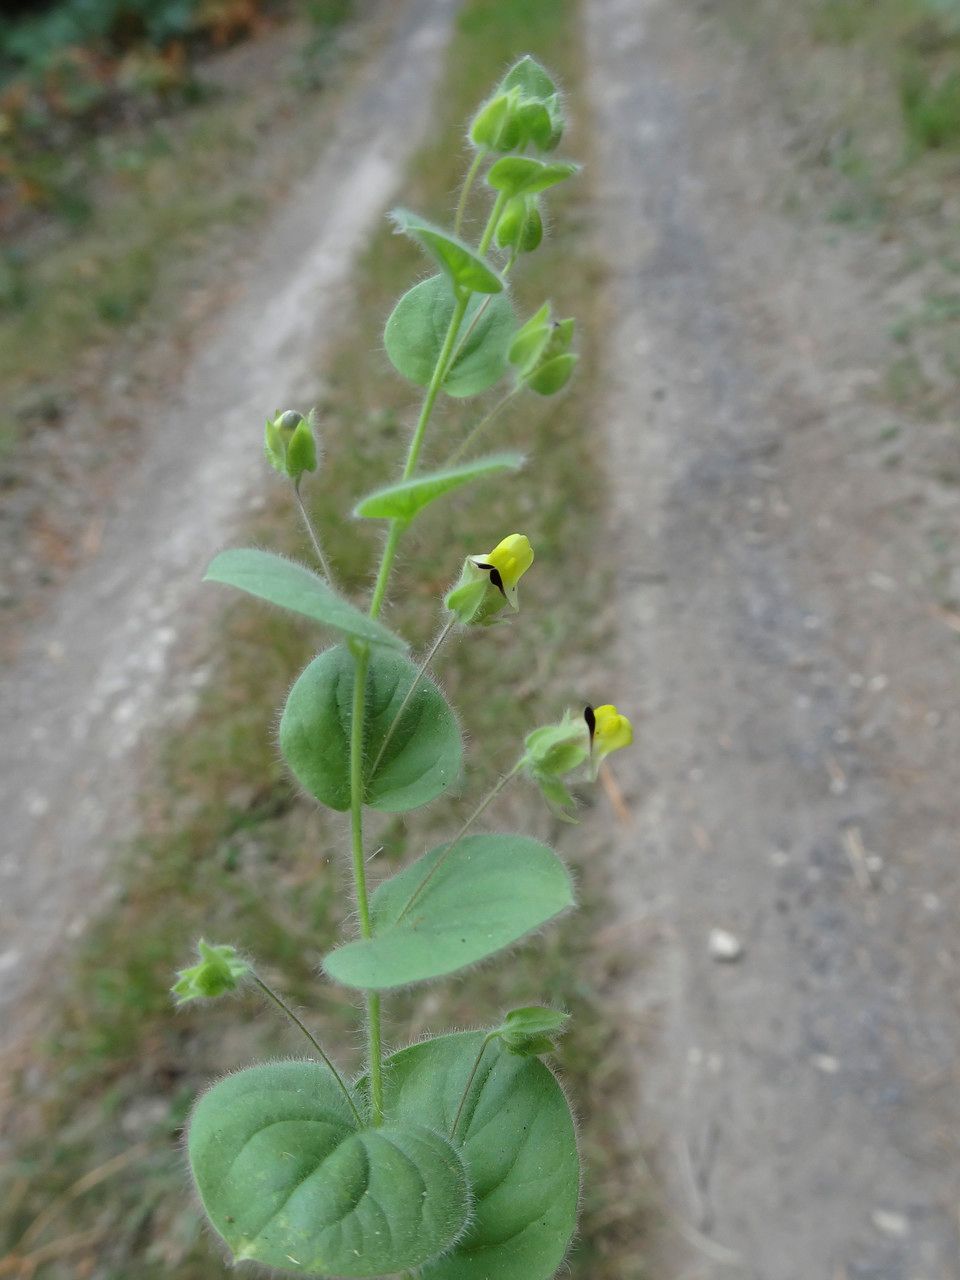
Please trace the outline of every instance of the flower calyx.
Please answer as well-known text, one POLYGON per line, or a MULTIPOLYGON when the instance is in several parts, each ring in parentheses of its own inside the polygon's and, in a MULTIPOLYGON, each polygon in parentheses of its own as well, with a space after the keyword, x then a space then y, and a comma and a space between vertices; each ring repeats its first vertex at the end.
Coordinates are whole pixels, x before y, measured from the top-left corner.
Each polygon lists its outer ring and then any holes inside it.
POLYGON ((298 486, 304 472, 317 470, 318 460, 315 434, 316 424, 314 410, 306 418, 295 409, 275 413, 273 418, 267 420, 264 441, 264 449, 268 462, 281 474, 287 476, 298 486))
POLYGON ((171 989, 179 1006, 197 999, 215 998, 235 989, 243 979, 252 972, 251 966, 237 951, 233 946, 225 944, 209 944, 201 938, 197 945, 199 964, 178 971, 178 979, 171 989))

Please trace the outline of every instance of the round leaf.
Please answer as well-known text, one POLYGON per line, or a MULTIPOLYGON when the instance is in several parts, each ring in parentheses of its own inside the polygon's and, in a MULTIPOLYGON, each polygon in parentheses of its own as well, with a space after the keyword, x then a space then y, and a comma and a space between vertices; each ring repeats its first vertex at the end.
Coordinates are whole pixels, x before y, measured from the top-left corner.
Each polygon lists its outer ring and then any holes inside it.
MULTIPOLYGON (((419 386, 427 386, 432 376, 453 314, 455 299, 448 281, 442 276, 434 276, 417 284, 401 297, 387 322, 384 339, 388 356, 399 373, 419 386)), ((457 354, 444 380, 443 389, 451 396, 461 398, 477 395, 491 387, 503 376, 508 366, 507 356, 516 328, 513 309, 507 296, 501 294, 491 299, 470 298, 461 328, 461 339, 457 354)))
POLYGON ((304 1275, 363 1277, 417 1268, 447 1250, 464 1229, 469 1211, 469 1193, 462 1159, 449 1141, 418 1121, 393 1120, 380 1129, 359 1129, 329 1069, 315 1062, 278 1062, 252 1068, 225 1078, 199 1099, 188 1128, 188 1155, 199 1194, 211 1222, 238 1261, 250 1260, 304 1275))
POLYGON ((213 559, 203 580, 219 582, 236 587, 256 597, 303 615, 339 631, 377 645, 399 650, 407 648, 404 641, 341 597, 321 578, 305 566, 259 548, 225 550, 213 559))
MULTIPOLYGON (((402 812, 429 803, 457 778, 462 760, 462 744, 454 714, 430 678, 422 678, 392 733, 399 710, 417 674, 417 669, 408 659, 382 649, 371 649, 367 679, 364 736, 364 803, 383 812, 402 812)), ((336 646, 320 654, 308 665, 291 689, 280 723, 280 745, 284 756, 300 783, 322 803, 341 812, 350 808, 350 734, 355 663, 346 646, 336 646)))
POLYGON ((398 230, 417 240, 437 261, 457 289, 486 294, 500 293, 504 286, 501 278, 480 255, 464 242, 407 210, 397 209, 392 212, 391 216, 398 230))
MULTIPOLYGON (((536 1058, 521 1058, 488 1044, 454 1136, 465 1162, 473 1196, 471 1226, 453 1250, 421 1270, 421 1280, 548 1280, 562 1263, 575 1228, 579 1186, 579 1162, 573 1121, 563 1093, 551 1071, 536 1058)), ((389 1058, 385 1069, 386 1107, 391 1123, 414 1121, 449 1134, 467 1081, 484 1038, 483 1032, 445 1036, 412 1046, 389 1058)))
POLYGON ((377 990, 406 985, 451 973, 504 949, 575 903, 570 874, 557 856, 546 846, 528 836, 485 834, 463 838, 444 861, 440 861, 448 846, 441 845, 378 887, 370 899, 374 937, 342 945, 324 959, 324 969, 334 980, 360 989, 377 990), (425 881, 425 886, 407 910, 407 904, 425 881), (437 863, 439 868, 426 880, 437 863))
POLYGON ((361 500, 353 512, 357 516, 369 518, 396 519, 409 522, 425 507, 442 496, 471 482, 508 471, 518 471, 524 464, 524 456, 516 453, 500 453, 458 467, 421 476, 378 491, 361 500))

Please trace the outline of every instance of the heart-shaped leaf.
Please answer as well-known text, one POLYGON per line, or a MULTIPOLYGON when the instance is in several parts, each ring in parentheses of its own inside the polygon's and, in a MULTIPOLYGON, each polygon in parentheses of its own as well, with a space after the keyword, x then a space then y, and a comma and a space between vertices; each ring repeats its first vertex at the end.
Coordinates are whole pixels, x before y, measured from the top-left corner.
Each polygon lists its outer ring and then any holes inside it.
POLYGON ((307 617, 348 635, 388 648, 402 651, 407 647, 404 641, 341 597, 321 578, 305 566, 260 548, 229 549, 216 556, 207 569, 204 580, 218 582, 239 588, 249 594, 307 617))
MULTIPOLYGON (((455 716, 432 680, 422 677, 398 721, 397 716, 418 671, 408 659, 380 648, 370 651, 365 702, 364 745, 364 803, 383 812, 402 812, 430 802, 459 776, 463 747, 455 716)), ((341 812, 350 808, 350 738, 355 661, 343 645, 322 652, 308 665, 291 689, 280 723, 280 745, 284 756, 300 783, 322 803, 341 812)))
MULTIPOLYGON (((388 356, 399 373, 419 386, 427 386, 431 379, 452 317, 456 301, 450 283, 444 276, 436 275, 415 285, 400 298, 387 322, 384 340, 388 356)), ((506 293, 489 298, 471 297, 461 326, 459 344, 442 385, 447 394, 458 399, 477 395, 493 386, 508 369, 507 355, 516 330, 513 308, 506 293)))
POLYGON ((488 294, 500 293, 504 287, 502 278, 489 264, 466 243, 408 210, 396 208, 390 216, 399 231, 417 240, 436 260, 458 290, 488 294))
POLYGON ((374 937, 345 944, 326 956, 323 967, 333 980, 369 991, 401 986, 451 973, 504 949, 575 903, 570 874, 557 856, 546 846, 531 838, 512 835, 484 834, 463 838, 444 860, 447 845, 441 845, 378 887, 370 899, 374 937))
POLYGON ((531 157, 510 155, 503 157, 494 162, 487 174, 486 181, 494 189, 503 192, 511 198, 521 195, 532 195, 546 190, 575 175, 579 170, 579 166, 570 162, 545 162, 531 157))
POLYGON ((251 1260, 306 1276, 368 1277, 418 1268, 449 1248, 466 1227, 470 1201, 463 1161, 450 1142, 422 1122, 393 1119, 382 1128, 359 1128, 331 1072, 320 1063, 287 1061, 263 1065, 226 1077, 200 1098, 188 1127, 188 1156, 201 1200, 213 1225, 238 1261, 251 1260))
MULTIPOLYGON (((464 1158, 474 1200, 470 1226, 455 1248, 420 1271, 421 1280, 549 1280, 560 1267, 575 1228, 579 1185, 579 1162, 573 1122, 563 1092, 549 1069, 536 1058, 520 1058, 491 1043, 486 1049, 460 1115, 454 1139, 464 1158)), ((449 1134, 485 1035, 481 1032, 445 1036, 410 1047, 389 1058, 384 1072, 386 1110, 391 1123, 416 1122, 449 1134)))
POLYGON ((424 508, 442 496, 471 482, 509 471, 517 471, 524 465, 524 458, 522 454, 508 452, 489 456, 448 470, 418 476, 413 479, 376 491, 360 501, 354 510, 355 515, 368 518, 395 519, 409 522, 424 508))

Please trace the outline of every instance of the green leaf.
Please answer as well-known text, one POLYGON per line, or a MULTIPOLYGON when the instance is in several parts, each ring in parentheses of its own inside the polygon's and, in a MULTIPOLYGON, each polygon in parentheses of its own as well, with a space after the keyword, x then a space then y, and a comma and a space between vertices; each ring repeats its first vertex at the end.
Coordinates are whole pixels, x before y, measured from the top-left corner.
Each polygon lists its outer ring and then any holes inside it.
POLYGON ((544 67, 528 54, 518 60, 506 74, 500 85, 501 90, 520 89, 524 97, 536 99, 547 99, 557 92, 557 86, 544 67))
MULTIPOLYGON (((364 803, 383 812, 404 812, 429 802, 451 785, 461 771, 462 744, 455 716, 430 678, 421 679, 393 732, 387 737, 418 671, 408 659, 379 648, 370 652, 365 703, 364 748, 364 803)), ((323 652, 307 666, 291 690, 281 718, 279 738, 282 753, 301 784, 322 803, 342 812, 350 808, 350 733, 355 663, 347 647, 337 646, 323 652)))
MULTIPOLYGON (((473 1196, 473 1211, 469 1229, 453 1250, 421 1270, 420 1280, 549 1280, 562 1263, 575 1228, 579 1186, 579 1162, 573 1122, 563 1092, 549 1069, 536 1058, 521 1058, 504 1051, 494 1042, 488 1045, 462 1113, 455 1138, 465 1162, 473 1196)), ((485 1036, 482 1032, 445 1036, 412 1046, 388 1058, 384 1073, 386 1110, 390 1122, 415 1122, 449 1134, 467 1081, 485 1036)))
POLYGON ((426 506, 448 493, 476 480, 510 471, 518 471, 523 465, 525 460, 522 454, 507 452, 482 458, 456 468, 424 475, 377 491, 361 500, 353 512, 357 516, 369 518, 396 519, 409 522, 426 506))
POLYGON ((391 212, 391 217, 398 230, 417 240, 437 261, 456 289, 493 295, 503 290, 503 281, 496 271, 466 243, 408 210, 397 209, 391 212))
POLYGON ((511 198, 523 195, 531 195, 544 191, 576 174, 580 166, 570 162, 545 162, 531 157, 519 156, 505 156, 494 162, 487 174, 486 181, 494 189, 505 193, 511 198))
MULTIPOLYGON (((453 313, 456 299, 445 276, 436 275, 417 284, 401 297, 387 322, 384 340, 388 356, 399 373, 419 386, 427 386, 431 380, 453 313)), ((505 293, 489 299, 471 297, 461 326, 459 347, 442 385, 447 394, 459 398, 477 395, 494 385, 508 369, 507 355, 516 329, 513 307, 505 293)))
POLYGON ((417 1268, 448 1250, 462 1232, 469 1215, 470 1198, 462 1158, 448 1140, 419 1121, 392 1120, 381 1129, 359 1129, 332 1073, 320 1063, 290 1061, 263 1065, 226 1077, 200 1098, 189 1124, 188 1155, 200 1198, 213 1225, 238 1261, 252 1260, 299 1275, 365 1277, 417 1268))
POLYGON ((203 579, 236 587, 256 597, 303 615, 343 633, 389 649, 403 650, 407 647, 404 641, 341 597, 321 578, 305 566, 264 550, 247 548, 227 550, 215 556, 203 579))
POLYGON ((401 986, 451 973, 506 948, 574 904, 573 886, 568 871, 558 857, 546 846, 531 838, 513 835, 482 834, 463 838, 431 877, 408 911, 403 910, 448 847, 442 844, 377 888, 370 900, 374 937, 340 946, 324 959, 324 969, 333 979, 346 985, 373 991, 401 986))

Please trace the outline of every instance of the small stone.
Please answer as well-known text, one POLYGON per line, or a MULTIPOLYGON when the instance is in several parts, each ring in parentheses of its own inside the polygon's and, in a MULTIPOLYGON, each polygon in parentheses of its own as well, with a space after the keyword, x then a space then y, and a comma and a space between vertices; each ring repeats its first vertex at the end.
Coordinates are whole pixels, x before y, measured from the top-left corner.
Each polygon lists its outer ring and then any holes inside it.
POLYGON ((730 963, 738 961, 742 957, 744 948, 739 939, 729 931, 719 928, 713 928, 709 936, 709 948, 711 956, 719 962, 730 963))
POLYGON ((816 1069, 826 1074, 836 1074, 839 1070, 840 1065, 838 1059, 831 1055, 825 1054, 816 1054, 811 1058, 812 1063, 816 1069))
POLYGON ((900 1213, 888 1210, 876 1209, 871 1216, 872 1221, 877 1230, 886 1235, 897 1238, 902 1238, 908 1235, 910 1231, 910 1223, 908 1218, 900 1213))

